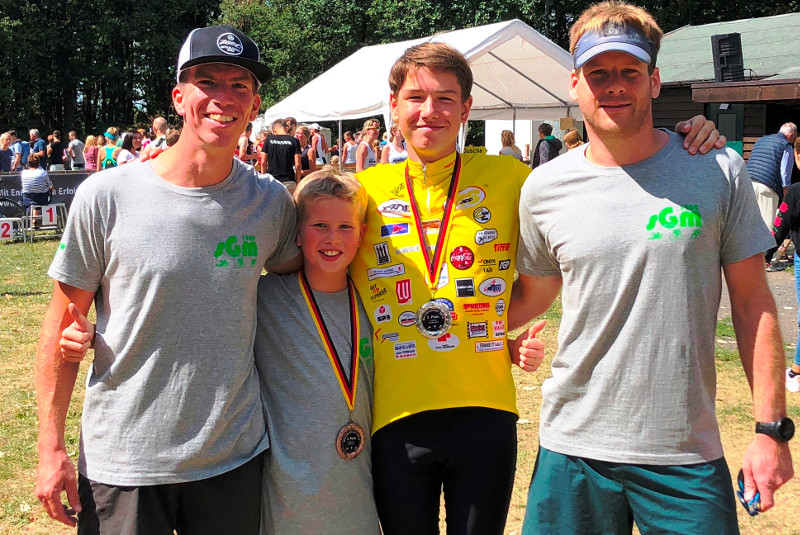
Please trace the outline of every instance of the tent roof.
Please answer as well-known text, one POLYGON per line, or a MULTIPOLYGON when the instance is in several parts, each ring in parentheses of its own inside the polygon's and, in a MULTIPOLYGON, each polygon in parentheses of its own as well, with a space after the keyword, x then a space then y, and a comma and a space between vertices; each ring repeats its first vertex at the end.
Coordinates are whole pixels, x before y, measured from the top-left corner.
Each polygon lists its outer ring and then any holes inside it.
POLYGON ((331 68, 265 112, 265 124, 279 117, 292 116, 303 122, 345 120, 378 115, 388 116, 389 97, 388 78, 391 67, 407 48, 426 41, 447 43, 462 52, 470 61, 474 77, 472 119, 511 119, 514 107, 518 119, 554 119, 568 115, 581 119, 580 110, 567 94, 569 75, 572 68, 572 59, 569 53, 520 20, 504 22, 438 34, 424 38, 387 44, 364 47, 331 68))

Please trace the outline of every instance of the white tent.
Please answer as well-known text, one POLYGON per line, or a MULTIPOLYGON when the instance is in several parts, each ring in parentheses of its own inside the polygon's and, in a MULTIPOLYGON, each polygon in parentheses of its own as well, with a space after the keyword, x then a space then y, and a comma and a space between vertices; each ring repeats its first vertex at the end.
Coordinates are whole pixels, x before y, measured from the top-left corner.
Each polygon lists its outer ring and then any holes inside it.
POLYGON ((565 117, 582 118, 579 108, 569 98, 567 91, 572 59, 569 53, 520 20, 499 23, 438 34, 424 38, 362 48, 267 110, 264 115, 265 125, 277 118, 292 116, 303 122, 338 121, 381 115, 389 122, 389 96, 388 77, 391 66, 408 47, 424 42, 443 42, 455 47, 469 59, 474 74, 473 105, 469 120, 498 119, 526 119, 541 120, 565 117))

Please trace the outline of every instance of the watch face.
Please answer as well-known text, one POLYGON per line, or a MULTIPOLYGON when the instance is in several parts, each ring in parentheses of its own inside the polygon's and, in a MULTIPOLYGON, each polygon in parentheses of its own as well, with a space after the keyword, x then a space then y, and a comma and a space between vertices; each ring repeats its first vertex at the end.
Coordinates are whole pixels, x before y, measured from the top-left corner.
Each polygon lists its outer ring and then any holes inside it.
POLYGON ((788 417, 784 417, 779 421, 778 426, 778 432, 780 436, 782 441, 787 442, 794 436, 795 430, 795 425, 793 421, 788 417))

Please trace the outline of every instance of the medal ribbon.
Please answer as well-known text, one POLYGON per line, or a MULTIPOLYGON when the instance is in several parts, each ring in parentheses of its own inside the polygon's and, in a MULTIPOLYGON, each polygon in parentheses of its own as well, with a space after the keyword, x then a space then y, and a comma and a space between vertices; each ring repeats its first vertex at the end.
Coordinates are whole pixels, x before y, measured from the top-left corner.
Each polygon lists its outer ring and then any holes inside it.
POLYGON ((358 378, 360 325, 357 302, 352 282, 348 275, 348 294, 350 305, 351 342, 352 352, 350 376, 348 380, 344 367, 329 334, 322 315, 311 288, 302 270, 298 275, 301 291, 323 344, 325 350, 338 381, 350 411, 354 409, 358 378))
POLYGON ((456 152, 456 157, 449 187, 446 201, 432 260, 427 245, 419 209, 413 191, 412 183, 409 173, 408 162, 405 167, 405 180, 420 246, 426 263, 426 276, 428 284, 432 291, 436 289, 442 264, 442 258, 449 236, 451 218, 454 204, 454 194, 457 190, 461 167, 460 153, 456 152))

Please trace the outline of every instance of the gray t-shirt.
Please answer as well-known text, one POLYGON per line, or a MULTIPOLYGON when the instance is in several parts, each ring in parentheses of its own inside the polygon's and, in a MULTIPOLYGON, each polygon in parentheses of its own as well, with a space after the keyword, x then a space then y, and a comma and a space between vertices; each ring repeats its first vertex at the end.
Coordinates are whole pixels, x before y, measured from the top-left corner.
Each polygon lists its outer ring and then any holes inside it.
MULTIPOLYGON (((346 462, 338 454, 334 445, 339 431, 349 420, 349 409, 301 291, 296 275, 268 275, 260 281, 258 289, 258 322, 255 344, 255 356, 265 403, 271 446, 265 457, 262 520, 262 534, 297 535, 312 533, 335 535, 380 533, 372 486, 369 433, 371 428, 373 371, 372 332, 369 321, 359 300, 361 330, 359 343, 360 359, 355 403, 352 419, 364 429, 366 436, 365 449, 355 458, 346 462)), ((348 377, 352 359, 348 291, 313 293, 348 377)))
POLYGON ((294 242, 296 227, 294 204, 283 185, 269 178, 260 178, 252 168, 234 159, 232 173, 217 185, 199 188, 179 187, 160 178, 147 163, 136 162, 92 175, 76 190, 62 241, 48 274, 56 280, 96 294, 97 336, 95 355, 87 383, 82 422, 80 472, 91 480, 117 485, 151 485, 205 479, 240 466, 268 447, 253 354, 256 318, 256 290, 262 267, 282 264, 299 254, 294 242))
POLYGON ((518 270, 525 275, 563 277, 563 315, 559 333, 559 348, 552 365, 552 377, 544 382, 540 438, 541 446, 559 453, 612 462, 652 464, 689 464, 717 459, 723 455, 715 413, 716 377, 714 359, 715 325, 721 290, 721 267, 754 256, 775 244, 761 220, 744 162, 732 150, 715 150, 705 156, 690 156, 682 147, 680 137, 672 133, 666 147, 644 162, 610 169, 592 164, 585 159, 586 144, 533 171, 523 189, 520 207, 521 225, 518 270))
POLYGON ((85 144, 81 141, 77 139, 75 139, 69 142, 68 148, 71 149, 74 154, 74 157, 70 156, 71 163, 72 165, 76 164, 83 165, 85 164, 84 153, 85 144))

